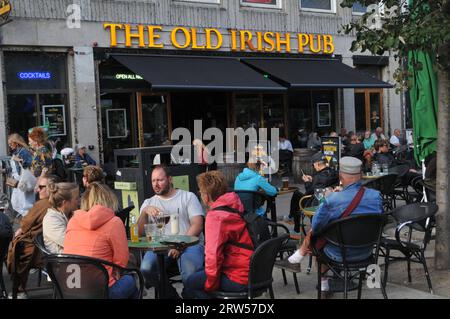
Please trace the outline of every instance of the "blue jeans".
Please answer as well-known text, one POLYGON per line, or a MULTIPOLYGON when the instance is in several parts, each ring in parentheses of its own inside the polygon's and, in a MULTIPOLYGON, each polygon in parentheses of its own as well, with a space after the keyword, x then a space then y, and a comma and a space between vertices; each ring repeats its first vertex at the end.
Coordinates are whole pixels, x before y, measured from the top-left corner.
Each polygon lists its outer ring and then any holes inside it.
POLYGON ((136 299, 139 297, 134 277, 131 275, 125 275, 115 282, 109 289, 109 299, 136 299))
MULTIPOLYGON (((187 279, 191 275, 204 268, 204 245, 193 245, 195 246, 187 247, 176 261, 178 266, 184 287, 187 279)), ((154 287, 158 287, 159 273, 158 258, 156 254, 150 251, 145 254, 145 255, 141 263, 140 269, 145 279, 147 288, 154 287)), ((178 295, 173 287, 172 287, 167 280, 166 285, 166 289, 169 297, 177 297, 178 295)), ((165 262, 166 268, 175 261, 172 257, 165 256, 165 262)))
MULTIPOLYGON (((185 294, 187 298, 196 299, 209 299, 211 298, 206 291, 205 293, 204 287, 206 280, 206 274, 204 270, 202 270, 190 276, 187 281, 185 285, 186 292, 185 294)), ((242 285, 232 281, 224 274, 221 274, 220 285, 220 290, 226 292, 242 292, 248 289, 247 285, 242 285)))

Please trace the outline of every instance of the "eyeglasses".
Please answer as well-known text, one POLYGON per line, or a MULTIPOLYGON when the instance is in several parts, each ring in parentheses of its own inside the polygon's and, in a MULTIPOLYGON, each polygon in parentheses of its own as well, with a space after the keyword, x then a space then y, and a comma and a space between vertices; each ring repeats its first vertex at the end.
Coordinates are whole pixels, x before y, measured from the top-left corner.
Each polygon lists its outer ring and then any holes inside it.
POLYGON ((47 185, 38 185, 39 190, 41 190, 47 187, 47 185))

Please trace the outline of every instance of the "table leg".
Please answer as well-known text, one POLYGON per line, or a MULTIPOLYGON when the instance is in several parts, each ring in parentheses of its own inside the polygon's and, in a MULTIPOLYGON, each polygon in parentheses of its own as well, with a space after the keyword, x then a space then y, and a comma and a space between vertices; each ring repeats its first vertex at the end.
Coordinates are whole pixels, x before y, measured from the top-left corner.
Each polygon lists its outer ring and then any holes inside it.
POLYGON ((158 293, 159 299, 165 299, 167 296, 166 286, 167 280, 167 276, 165 264, 165 254, 164 252, 162 253, 157 253, 159 270, 159 289, 158 293))

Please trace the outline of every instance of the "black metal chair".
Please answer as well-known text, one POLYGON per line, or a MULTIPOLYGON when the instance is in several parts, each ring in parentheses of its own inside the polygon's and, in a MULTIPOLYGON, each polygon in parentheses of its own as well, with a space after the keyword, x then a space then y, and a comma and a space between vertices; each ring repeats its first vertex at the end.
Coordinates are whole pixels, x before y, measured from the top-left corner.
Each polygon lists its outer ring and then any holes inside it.
POLYGON ((130 239, 130 228, 129 224, 130 220, 130 212, 136 207, 133 205, 131 205, 117 212, 116 215, 118 217, 121 219, 125 226, 126 234, 127 238, 130 239))
POLYGON ((141 272, 137 269, 125 268, 113 263, 103 260, 95 258, 77 255, 57 254, 59 255, 48 255, 45 257, 46 261, 46 266, 48 273, 56 288, 57 296, 62 299, 109 299, 109 275, 106 267, 113 267, 115 272, 117 269, 122 275, 129 274, 134 274, 138 277, 139 287, 138 294, 140 300, 143 294, 144 280, 141 272))
POLYGON ((376 179, 371 180, 363 184, 367 187, 378 190, 381 194, 383 199, 383 207, 385 211, 390 210, 394 208, 396 204, 395 199, 395 188, 396 182, 398 175, 396 174, 389 174, 380 177, 376 179))
POLYGON ((0 298, 7 298, 8 296, 4 282, 3 275, 3 265, 5 261, 8 252, 8 248, 13 236, 12 228, 9 221, 9 218, 1 212, 0 213, 0 252, 0 283, 1 293, 0 298))
POLYGON ((284 234, 282 235, 268 240, 259 245, 253 253, 250 260, 250 269, 248 279, 248 290, 241 292, 233 292, 215 291, 210 293, 211 298, 224 299, 252 299, 261 295, 268 290, 271 298, 274 299, 274 295, 272 285, 273 279, 272 274, 275 260, 283 243, 289 239, 289 234, 284 234))
MULTIPOLYGON (((270 196, 262 192, 255 191, 241 190, 233 190, 240 198, 241 201, 244 206, 245 210, 250 211, 256 211, 260 206, 265 208, 264 214, 263 214, 266 218, 274 223, 277 223, 276 197, 277 196, 270 196)), ((273 236, 277 236, 277 230, 275 227, 273 236)))
MULTIPOLYGON (((318 299, 321 299, 321 280, 323 275, 327 272, 331 270, 334 275, 344 282, 344 298, 347 299, 348 289, 348 283, 358 276, 359 281, 358 288, 358 299, 361 299, 362 282, 366 275, 368 266, 377 263, 382 232, 387 216, 383 214, 358 214, 336 220, 330 223, 319 232, 313 235, 311 239, 312 247, 317 242, 318 238, 325 238, 328 244, 331 244, 339 248, 342 257, 342 263, 329 258, 322 250, 319 251, 314 247, 313 252, 317 259, 318 279, 318 299), (373 249, 372 255, 365 260, 352 261, 348 261, 346 257, 346 253, 348 249, 356 249, 361 248, 373 249), (323 274, 321 268, 322 265, 326 265, 328 269, 323 274)), ((384 299, 387 298, 384 285, 380 285, 384 299)))
POLYGON ((402 260, 407 262, 408 282, 411 282, 411 262, 419 263, 423 265, 430 293, 433 293, 432 285, 427 266, 424 254, 428 244, 432 238, 432 230, 434 226, 434 217, 438 210, 438 206, 434 203, 414 203, 397 208, 390 212, 390 216, 394 219, 396 224, 395 233, 395 239, 383 237, 381 241, 381 254, 385 259, 385 266, 383 283, 386 284, 388 277, 389 262, 402 260), (400 252, 403 256, 399 257, 390 255, 392 250, 400 252))

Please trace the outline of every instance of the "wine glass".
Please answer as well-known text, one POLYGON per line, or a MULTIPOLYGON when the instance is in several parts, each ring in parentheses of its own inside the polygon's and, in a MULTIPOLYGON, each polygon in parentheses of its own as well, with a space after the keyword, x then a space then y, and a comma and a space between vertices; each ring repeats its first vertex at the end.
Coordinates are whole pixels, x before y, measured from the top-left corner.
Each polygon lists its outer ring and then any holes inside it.
POLYGON ((314 194, 318 201, 321 202, 322 198, 323 200, 324 194, 324 189, 320 188, 319 188, 315 189, 315 190, 314 194))
POLYGON ((166 218, 167 216, 162 212, 160 212, 155 218, 160 240, 163 240, 164 229, 166 222, 166 218))

